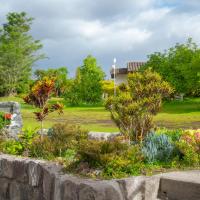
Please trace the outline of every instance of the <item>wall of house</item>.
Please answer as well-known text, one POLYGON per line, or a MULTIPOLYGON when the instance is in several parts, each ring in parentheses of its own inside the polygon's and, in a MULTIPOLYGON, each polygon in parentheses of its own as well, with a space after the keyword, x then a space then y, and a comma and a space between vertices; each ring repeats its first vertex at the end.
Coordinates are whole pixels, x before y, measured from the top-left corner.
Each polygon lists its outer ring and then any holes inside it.
POLYGON ((117 74, 116 77, 116 85, 118 85, 122 83, 127 83, 127 74, 117 74))

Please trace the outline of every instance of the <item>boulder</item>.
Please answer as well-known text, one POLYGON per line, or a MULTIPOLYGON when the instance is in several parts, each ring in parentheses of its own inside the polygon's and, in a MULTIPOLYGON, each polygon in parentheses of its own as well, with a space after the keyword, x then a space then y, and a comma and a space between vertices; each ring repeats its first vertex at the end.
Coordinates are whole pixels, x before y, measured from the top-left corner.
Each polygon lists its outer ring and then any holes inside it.
POLYGON ((118 132, 112 132, 114 133, 108 132, 98 132, 90 131, 88 134, 89 139, 94 140, 111 140, 115 138, 116 137, 122 135, 118 132))
POLYGON ((9 126, 5 127, 5 132, 11 137, 17 138, 17 134, 21 132, 22 126, 22 118, 20 110, 20 104, 18 102, 14 102, 10 101, 11 102, 0 102, 0 112, 3 112, 12 114, 11 124, 9 126))

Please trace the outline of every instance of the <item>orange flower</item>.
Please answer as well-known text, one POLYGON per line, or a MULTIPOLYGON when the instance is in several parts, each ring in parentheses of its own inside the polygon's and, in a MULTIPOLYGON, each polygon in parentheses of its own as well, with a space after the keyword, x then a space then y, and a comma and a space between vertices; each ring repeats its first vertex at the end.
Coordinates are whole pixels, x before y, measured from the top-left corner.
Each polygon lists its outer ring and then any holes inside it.
POLYGON ((7 120, 11 120, 12 116, 13 115, 9 113, 5 113, 7 114, 4 114, 4 118, 7 120))

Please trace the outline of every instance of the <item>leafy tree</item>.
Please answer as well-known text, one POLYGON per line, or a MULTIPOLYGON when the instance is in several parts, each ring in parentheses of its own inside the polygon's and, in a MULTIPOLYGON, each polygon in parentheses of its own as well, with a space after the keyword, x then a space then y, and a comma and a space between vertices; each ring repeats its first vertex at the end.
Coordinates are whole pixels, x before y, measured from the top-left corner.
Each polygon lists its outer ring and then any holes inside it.
POLYGON ((45 77, 49 77, 49 79, 54 79, 55 83, 55 92, 56 96, 62 96, 65 92, 67 85, 68 81, 67 77, 68 71, 66 67, 59 67, 61 68, 53 69, 44 70, 40 69, 36 70, 34 73, 37 79, 37 80, 41 80, 45 77))
POLYGON ((80 84, 81 98, 83 102, 90 103, 96 103, 100 101, 101 101, 102 95, 102 89, 101 82, 103 79, 105 75, 100 66, 97 65, 97 62, 95 58, 89 55, 89 56, 86 57, 83 62, 83 66, 80 67, 80 84))
POLYGON ((195 43, 192 42, 192 39, 188 39, 187 43, 185 44, 177 44, 163 53, 156 52, 156 53, 150 55, 147 63, 142 69, 142 70, 146 69, 150 67, 151 68, 157 72, 177 90, 175 91, 179 93, 188 94, 197 93, 197 91, 200 87, 200 50, 195 43))
POLYGON ((39 53, 39 51, 42 47, 40 41, 33 39, 29 32, 30 31, 33 18, 28 17, 25 12, 18 13, 14 12, 7 15, 7 22, 0 29, 0 95, 10 95, 19 91, 23 91, 28 85, 32 67, 37 60, 44 58, 44 55, 39 53))
POLYGON ((162 80, 161 76, 157 73, 147 69, 142 73, 138 72, 131 74, 129 74, 128 79, 128 84, 121 84, 118 89, 116 96, 109 97, 106 103, 106 109, 110 111, 111 117, 118 127, 123 134, 130 139, 137 141, 142 141, 148 132, 149 132, 153 125, 153 116, 157 114, 161 107, 162 98, 169 95, 172 91, 172 89, 168 83, 162 80))
POLYGON ((69 83, 68 88, 65 94, 65 99, 72 104, 75 105, 82 103, 90 103, 88 104, 98 103, 102 98, 102 92, 103 94, 101 81, 102 81, 105 75, 101 68, 98 66, 95 58, 91 56, 89 56, 83 60, 83 66, 77 68, 75 80, 70 80, 69 83))
POLYGON ((80 84, 81 86, 80 77, 80 68, 77 68, 76 75, 75 79, 70 79, 67 84, 67 88, 65 94, 65 98, 70 104, 74 106, 74 105, 78 105, 82 102, 81 95, 80 84))
POLYGON ((43 122, 49 113, 56 111, 58 111, 59 114, 61 114, 63 109, 63 105, 59 103, 51 104, 47 103, 50 98, 50 96, 54 93, 55 81, 52 79, 47 78, 49 77, 45 77, 41 80, 36 82, 34 86, 32 88, 29 94, 25 97, 24 98, 25 103, 32 105, 39 109, 37 112, 34 112, 37 121, 41 122, 41 130, 43 130, 43 122))

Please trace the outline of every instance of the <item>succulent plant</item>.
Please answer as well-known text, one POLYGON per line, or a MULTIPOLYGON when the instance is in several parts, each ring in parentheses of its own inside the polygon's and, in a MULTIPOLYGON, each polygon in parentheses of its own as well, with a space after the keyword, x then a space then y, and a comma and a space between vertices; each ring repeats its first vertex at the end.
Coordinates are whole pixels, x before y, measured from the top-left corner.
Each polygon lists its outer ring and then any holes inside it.
POLYGON ((164 134, 160 134, 158 135, 154 133, 149 133, 147 137, 145 139, 143 143, 142 151, 144 155, 147 162, 153 162, 160 161, 164 162, 169 160, 171 157, 174 150, 174 146, 168 136, 164 134))

